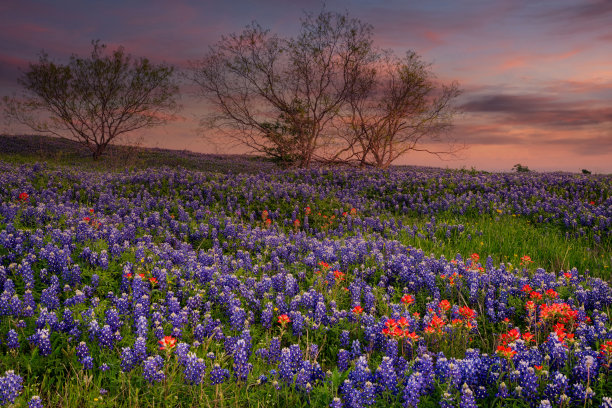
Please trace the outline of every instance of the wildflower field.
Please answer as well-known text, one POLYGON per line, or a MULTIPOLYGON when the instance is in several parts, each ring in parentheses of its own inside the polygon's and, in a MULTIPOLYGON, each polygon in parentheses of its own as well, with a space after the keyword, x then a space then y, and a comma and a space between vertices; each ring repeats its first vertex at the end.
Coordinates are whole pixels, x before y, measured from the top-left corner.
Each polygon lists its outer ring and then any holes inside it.
POLYGON ((612 325, 610 321, 612 242, 612 176, 560 174, 499 174, 408 167, 388 171, 329 169, 214 173, 164 167, 102 172, 75 166, 0 163, 0 405, 20 407, 259 407, 612 407, 612 325))

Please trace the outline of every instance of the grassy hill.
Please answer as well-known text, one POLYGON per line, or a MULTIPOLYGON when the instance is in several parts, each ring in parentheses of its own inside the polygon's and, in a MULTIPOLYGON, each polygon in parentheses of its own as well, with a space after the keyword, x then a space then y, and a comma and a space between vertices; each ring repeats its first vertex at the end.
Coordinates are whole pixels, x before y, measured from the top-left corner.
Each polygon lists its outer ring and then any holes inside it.
POLYGON ((55 165, 82 165, 102 171, 119 171, 126 168, 173 167, 181 166, 187 169, 214 172, 253 173, 263 170, 276 168, 275 164, 261 157, 256 156, 240 155, 204 154, 183 150, 177 150, 131 146, 115 145, 109 146, 100 160, 93 161, 89 152, 85 147, 77 142, 59 138, 36 135, 2 135, 0 137, 0 160, 12 163, 28 163, 34 161, 45 162, 55 165))

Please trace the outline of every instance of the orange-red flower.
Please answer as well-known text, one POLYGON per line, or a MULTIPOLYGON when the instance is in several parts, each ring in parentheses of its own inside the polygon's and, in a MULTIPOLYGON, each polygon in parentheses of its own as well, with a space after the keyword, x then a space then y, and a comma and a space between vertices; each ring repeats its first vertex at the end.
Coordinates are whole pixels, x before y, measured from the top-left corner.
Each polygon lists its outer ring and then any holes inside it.
POLYGON ((472 309, 467 306, 462 306, 458 311, 460 315, 467 319, 471 319, 475 317, 475 310, 472 309))
POLYGON ((173 348, 176 344, 176 338, 175 338, 171 336, 166 336, 161 340, 159 342, 160 346, 160 350, 164 350, 173 348))
POLYGON ((401 302, 408 306, 414 303, 414 299, 410 294, 406 294, 401 298, 401 302))
POLYGON ((548 298, 554 299, 558 297, 558 293, 554 290, 552 289, 548 289, 545 293, 548 298))
POLYGON ((278 317, 278 323, 279 323, 284 326, 285 325, 291 321, 290 317, 288 316, 289 315, 283 314, 278 317))
POLYGON ((429 325, 435 328, 440 328, 444 326, 446 322, 437 315, 434 315, 429 325))
POLYGON ((153 284, 157 284, 158 280, 156 279, 158 278, 153 277, 149 278, 149 281, 153 284))
POLYGON ((479 254, 475 253, 473 253, 472 255, 471 253, 471 258, 473 262, 478 262, 480 258, 479 254))
POLYGON ((450 302, 447 300, 442 300, 439 304, 439 306, 442 310, 446 312, 446 311, 450 310, 451 306, 450 302))
POLYGON ((534 291, 530 293, 530 298, 532 299, 541 300, 542 298, 542 294, 536 291, 534 291))
POLYGON ((24 202, 29 200, 29 194, 25 192, 21 192, 18 197, 20 201, 24 202))
POLYGON ((501 355, 507 359, 511 359, 517 352, 511 348, 506 346, 498 346, 497 349, 497 353, 501 355))
POLYGON ((520 338, 520 334, 518 330, 515 328, 508 331, 508 332, 501 335, 501 344, 506 345, 520 338))
POLYGON ((414 332, 409 332, 409 330, 406 330, 404 334, 404 337, 411 341, 415 341, 419 339, 419 336, 414 332))
POLYGON ((357 314, 361 314, 363 312, 363 308, 359 305, 356 306, 352 309, 353 313, 357 314))
POLYGON ((529 332, 524 332, 526 333, 523 333, 522 337, 525 342, 528 343, 534 340, 534 335, 529 332))
POLYGON ((385 326, 388 328, 395 328, 397 325, 397 321, 396 323, 395 319, 389 319, 385 322, 385 326))

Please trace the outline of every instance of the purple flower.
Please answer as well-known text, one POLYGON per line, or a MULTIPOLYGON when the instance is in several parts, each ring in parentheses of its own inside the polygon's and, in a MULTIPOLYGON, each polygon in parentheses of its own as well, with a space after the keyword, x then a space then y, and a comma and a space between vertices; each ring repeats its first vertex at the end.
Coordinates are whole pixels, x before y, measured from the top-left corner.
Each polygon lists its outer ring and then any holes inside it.
POLYGON ((10 371, 6 371, 4 376, 0 377, 0 406, 3 406, 7 404, 12 404, 22 391, 23 378, 20 376, 15 374, 13 370, 8 370, 10 371))
POLYGON ((198 358, 194 352, 189 352, 185 361, 184 368, 185 383, 191 385, 198 385, 202 382, 205 372, 206 366, 204 361, 202 358, 198 358))
POLYGON ((465 382, 462 387, 461 394, 460 408, 477 408, 477 407, 473 393, 469 387, 465 382))
POLYGON ((213 368, 210 373, 210 379, 211 385, 215 385, 224 383, 229 377, 230 376, 229 371, 220 367, 219 364, 215 364, 213 368))
POLYGON ((28 403, 28 408, 43 408, 43 406, 41 398, 38 396, 33 396, 28 403))
POLYGON ((17 333, 14 329, 10 329, 7 334, 7 344, 8 348, 13 349, 18 349, 20 345, 19 342, 18 334, 17 333))
POLYGON ((164 364, 164 359, 159 355, 147 357, 149 358, 143 363, 143 376, 149 383, 160 382, 165 379, 165 375, 163 370, 164 364))

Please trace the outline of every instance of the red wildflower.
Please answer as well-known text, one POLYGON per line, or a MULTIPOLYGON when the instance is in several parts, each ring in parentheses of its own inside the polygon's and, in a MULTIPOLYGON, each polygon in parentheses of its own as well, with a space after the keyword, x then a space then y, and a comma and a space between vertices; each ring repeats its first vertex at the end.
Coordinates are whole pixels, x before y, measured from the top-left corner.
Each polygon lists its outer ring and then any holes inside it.
POLYGON ((353 313, 357 314, 361 314, 363 312, 363 308, 360 306, 358 305, 356 306, 352 309, 353 313))
POLYGON ((279 323, 284 326, 291 321, 290 317, 288 315, 284 314, 283 314, 278 317, 278 323, 279 323))
POLYGON ((414 332, 409 332, 409 330, 406 330, 404 334, 405 337, 411 341, 415 341, 419 339, 419 336, 414 332))
POLYGON ((507 359, 511 359, 516 353, 516 351, 509 347, 505 346, 498 346, 497 349, 497 353, 501 355, 507 359))
POLYGON ((534 302, 532 301, 527 301, 525 306, 528 312, 531 313, 535 310, 536 307, 534 302))
POLYGON ((542 298, 542 294, 536 291, 534 291, 530 293, 530 298, 532 299, 541 300, 542 298))
POLYGON ((600 345, 600 353, 605 356, 608 357, 612 357, 612 341, 608 341, 603 344, 600 345))
POLYGON ((29 200, 29 194, 25 192, 21 192, 18 197, 20 201, 24 202, 29 200))
POLYGON ((430 323, 430 324, 432 327, 439 328, 445 325, 445 324, 444 320, 439 317, 438 315, 434 315, 430 323))
POLYGON ((385 326, 388 328, 395 328, 397 325, 397 321, 396 323, 395 319, 389 319, 385 322, 385 326))
POLYGON ((414 299, 411 295, 407 294, 406 294, 401 298, 401 302, 408 306, 414 303, 414 299))
POLYGON ((458 311, 460 315, 467 319, 471 319, 475 317, 475 310, 472 309, 467 306, 462 306, 458 311))
POLYGON ((160 346, 160 350, 170 349, 175 347, 176 343, 176 338, 175 338, 171 336, 166 336, 161 340, 159 342, 160 346))
POLYGON ((341 272, 337 270, 336 270, 332 273, 334 273, 334 276, 336 279, 341 281, 344 280, 345 273, 341 272))
POLYGON ((449 301, 447 300, 442 300, 439 304, 440 309, 441 309, 446 312, 446 311, 450 310, 450 308, 451 306, 449 301))
POLYGON ((548 298, 554 299, 558 297, 558 293, 554 290, 552 289, 548 289, 545 293, 548 298))

